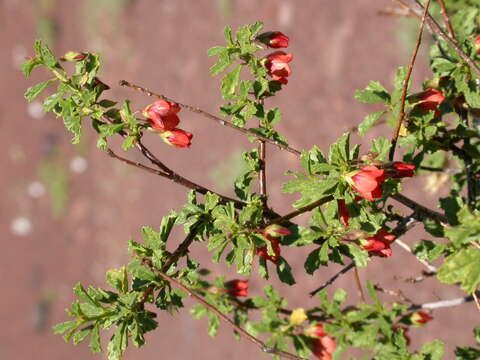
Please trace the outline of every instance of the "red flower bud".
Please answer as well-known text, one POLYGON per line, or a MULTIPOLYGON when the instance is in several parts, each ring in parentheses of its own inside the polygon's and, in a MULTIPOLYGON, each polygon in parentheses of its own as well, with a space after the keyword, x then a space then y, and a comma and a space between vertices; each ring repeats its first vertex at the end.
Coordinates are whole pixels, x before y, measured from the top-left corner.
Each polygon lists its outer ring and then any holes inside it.
POLYGON ((260 34, 257 38, 257 40, 271 48, 287 48, 289 43, 289 38, 285 35, 282 33, 278 31, 275 31, 271 32, 267 32, 260 34))
POLYGON ((70 62, 83 60, 88 54, 86 53, 81 53, 73 51, 68 51, 63 57, 64 60, 66 61, 70 61, 70 62))
POLYGON ((338 210, 340 217, 340 223, 345 226, 348 227, 349 223, 350 215, 348 211, 348 209, 346 205, 345 200, 341 199, 339 199, 338 201, 337 199, 338 210))
POLYGON ((288 83, 287 77, 291 75, 291 70, 288 64, 293 58, 293 54, 288 54, 282 51, 279 51, 272 53, 266 57, 265 67, 267 68, 268 74, 273 78, 271 79, 281 82, 283 85, 288 83))
POLYGON ((154 129, 163 131, 168 130, 172 130, 179 124, 180 120, 176 114, 182 109, 177 105, 177 104, 162 100, 159 100, 146 107, 143 111, 143 115, 148 118, 149 123, 154 129))
POLYGON ((187 148, 191 146, 191 141, 193 134, 184 130, 175 128, 175 129, 166 131, 160 134, 163 141, 169 145, 180 148, 187 148))
POLYGON ((415 165, 411 164, 407 164, 402 162, 394 162, 391 167, 387 172, 387 175, 393 178, 401 178, 410 177, 414 176, 415 165))
POLYGON ((248 290, 249 284, 248 280, 240 280, 237 279, 226 282, 225 285, 227 289, 227 293, 232 296, 238 297, 239 296, 248 296, 248 290))
POLYGON ((320 360, 332 360, 332 355, 336 348, 336 344, 335 340, 326 333, 323 328, 323 324, 315 324, 305 331, 306 335, 317 338, 312 344, 312 353, 320 360))
POLYGON ((480 35, 478 36, 477 36, 474 42, 474 47, 476 50, 477 54, 480 54, 480 35))
POLYGON ((264 229, 264 233, 272 237, 277 237, 286 236, 291 234, 291 231, 288 229, 279 225, 275 224, 269 226, 264 229))
POLYGON ((435 118, 439 117, 441 114, 439 110, 438 111, 438 107, 445 99, 445 97, 441 91, 436 89, 428 89, 419 93, 414 96, 414 100, 421 102, 414 107, 424 112, 433 111, 435 112, 435 118))
POLYGON ((433 320, 433 317, 430 316, 424 312, 420 311, 416 311, 418 312, 414 312, 410 317, 411 322, 415 325, 423 325, 427 323, 432 320, 433 320))
POLYGON ((390 247, 390 244, 395 241, 396 237, 395 235, 388 233, 385 229, 381 229, 372 237, 368 238, 363 241, 365 242, 361 247, 370 253, 375 256, 388 257, 392 255, 392 251, 390 247))
POLYGON ((373 165, 366 165, 352 176, 347 176, 347 180, 352 186, 354 190, 358 192, 361 196, 367 200, 372 201, 377 198, 381 198, 382 194, 382 188, 381 186, 385 179, 384 170, 380 169, 373 165))
POLYGON ((257 255, 258 255, 266 260, 270 260, 272 262, 277 265, 279 263, 280 253, 281 253, 280 244, 278 239, 267 234, 264 234, 264 237, 270 241, 274 254, 275 255, 269 255, 268 252, 267 246, 263 246, 256 249, 256 251, 257 255))

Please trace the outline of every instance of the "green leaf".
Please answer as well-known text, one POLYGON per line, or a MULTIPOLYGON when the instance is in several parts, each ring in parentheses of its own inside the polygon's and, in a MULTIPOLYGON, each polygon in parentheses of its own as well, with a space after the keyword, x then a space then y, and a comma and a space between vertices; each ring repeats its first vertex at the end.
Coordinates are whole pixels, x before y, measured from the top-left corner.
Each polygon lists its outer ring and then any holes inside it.
POLYGON ((279 261, 280 261, 278 265, 277 266, 277 273, 279 277, 280 280, 284 283, 289 284, 287 285, 292 285, 296 283, 294 278, 292 274, 292 270, 290 266, 286 260, 282 257, 280 257, 279 261))
POLYGON ((455 356, 456 354, 455 360, 476 360, 480 359, 480 350, 471 347, 465 346, 461 347, 457 347, 455 350, 455 356))
POLYGON ((120 267, 122 268, 108 270, 106 274, 106 282, 115 289, 121 293, 124 294, 128 292, 128 278, 127 274, 126 269, 125 267, 120 267))
POLYGON ((54 334, 62 334, 70 330, 74 329, 78 327, 78 322, 75 320, 71 321, 69 321, 60 323, 55 325, 53 328, 54 334))
POLYGON ((238 65, 234 70, 226 74, 223 78, 221 84, 221 89, 222 95, 224 99, 231 99, 234 97, 236 89, 240 79, 240 74, 242 69, 242 65, 238 65))
POLYGON ((231 26, 226 26, 224 30, 224 35, 225 39, 230 46, 233 45, 233 41, 232 32, 231 26))
POLYGON ((55 78, 53 78, 37 84, 27 89, 27 90, 24 95, 25 99, 29 102, 30 102, 43 92, 48 85, 54 81, 55 81, 55 78))
POLYGON ((382 136, 379 137, 375 139, 374 138, 371 149, 371 153, 377 154, 375 158, 377 160, 385 160, 387 156, 391 146, 391 142, 389 140, 382 136))
POLYGON ((97 322, 93 328, 91 335, 89 346, 93 353, 99 353, 102 351, 100 339, 100 328, 97 322))
POLYGON ((72 343, 75 345, 76 345, 83 341, 91 332, 93 328, 93 324, 82 329, 75 333, 75 334, 73 337, 72 343))
POLYGON ((226 48, 222 46, 217 46, 210 48, 207 52, 207 54, 209 57, 218 55, 222 53, 226 52, 226 48))
POLYGON ((368 252, 362 249, 358 246, 354 244, 347 243, 347 245, 351 257, 357 267, 366 267, 369 257, 368 252))
POLYGON ((443 282, 449 284, 460 282, 460 287, 469 294, 474 293, 480 284, 480 248, 468 247, 447 257, 444 263, 438 271, 438 279, 443 282))
POLYGON ((387 111, 377 111, 379 112, 372 113, 366 116, 362 122, 358 125, 358 132, 360 136, 364 136, 386 112, 387 111))
POLYGON ((329 157, 329 163, 333 165, 337 165, 341 166, 347 164, 349 161, 349 154, 350 150, 349 141, 350 133, 344 133, 335 143, 330 146, 329 157))
POLYGON ((390 102, 390 96, 388 92, 379 82, 371 81, 367 87, 363 90, 357 90, 355 93, 355 99, 363 103, 375 103, 379 102, 388 103, 390 102))
POLYGON ((433 261, 440 257, 445 249, 446 249, 446 245, 428 240, 422 240, 414 245, 414 254, 420 259, 429 261, 433 261))
POLYGON ((208 312, 208 332, 209 336, 214 337, 216 336, 220 322, 220 321, 219 317, 215 314, 211 312, 208 312))
POLYGON ((124 351, 125 351, 128 345, 128 330, 126 322, 120 322, 108 345, 107 351, 107 355, 109 360, 120 360, 124 351))
POLYGON ((30 76, 33 69, 38 66, 42 65, 42 63, 38 58, 34 58, 34 59, 27 61, 23 62, 21 66, 21 70, 25 77, 29 77, 30 76))
POLYGON ((218 60, 209 70, 211 75, 215 76, 226 70, 230 65, 233 61, 230 58, 226 53, 221 53, 218 60))
POLYGON ((423 346, 420 351, 420 354, 424 356, 424 359, 429 360, 441 360, 443 356, 444 352, 444 348, 445 344, 442 341, 436 340, 435 341, 428 343, 424 345, 423 346))

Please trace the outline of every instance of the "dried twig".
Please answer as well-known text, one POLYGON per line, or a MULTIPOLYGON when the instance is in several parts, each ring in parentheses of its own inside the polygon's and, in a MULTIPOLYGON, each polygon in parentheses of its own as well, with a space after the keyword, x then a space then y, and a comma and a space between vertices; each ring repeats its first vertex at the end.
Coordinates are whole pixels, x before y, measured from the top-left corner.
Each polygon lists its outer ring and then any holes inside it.
POLYGON ((448 220, 446 216, 435 211, 427 208, 399 193, 395 194, 390 196, 390 197, 406 206, 411 209, 421 217, 426 217, 439 222, 443 224, 448 224, 448 220))
POLYGON ((389 160, 393 162, 397 142, 398 138, 405 114, 405 106, 408 88, 408 87, 415 62, 421 43, 425 22, 431 0, 428 0, 424 10, 420 27, 415 47, 411 57, 406 76, 404 80, 404 85, 403 87, 400 105, 400 109, 396 124, 391 141, 391 145, 389 155, 389 160))
POLYGON ((279 148, 287 151, 297 156, 302 153, 300 151, 283 144, 275 140, 270 139, 245 128, 239 127, 224 119, 218 117, 199 108, 184 104, 176 101, 163 95, 157 94, 153 92, 146 88, 133 84, 132 84, 122 79, 119 83, 121 86, 125 86, 141 92, 151 97, 153 97, 174 103, 180 107, 203 116, 220 124, 231 128, 250 136, 256 137, 258 139, 266 142, 278 147, 279 148))
MULTIPOLYGON (((469 302, 474 301, 474 297, 475 296, 471 295, 470 296, 448 300, 444 300, 440 301, 421 304, 416 304, 409 306, 409 310, 432 309, 448 307, 456 306, 464 304, 469 302)), ((480 293, 478 290, 475 295, 476 298, 480 293)))
POLYGON ((359 274, 358 268, 359 267, 355 266, 354 271, 354 276, 356 284, 361 300, 365 303, 366 303, 366 298, 363 290, 362 285, 359 274))
POLYGON ((256 345, 264 352, 289 359, 298 360, 306 360, 291 353, 279 350, 266 346, 264 342, 250 334, 242 328, 235 324, 229 317, 224 314, 214 306, 210 304, 202 297, 198 295, 179 281, 167 275, 162 271, 157 269, 149 258, 141 258, 143 264, 148 267, 166 281, 182 290, 188 294, 198 302, 204 306, 210 311, 215 314, 235 330, 239 334, 256 345))
MULTIPOLYGON (((444 32, 438 24, 431 16, 427 14, 426 21, 433 33, 439 36, 447 42, 452 48, 470 67, 470 68, 480 76, 480 67, 461 49, 454 39, 453 39, 444 32)), ((394 0, 397 2, 403 7, 409 9, 410 12, 418 18, 421 19, 421 15, 424 9, 422 5, 416 0, 415 1, 415 9, 403 0, 394 0)))
POLYGON ((233 202, 237 207, 242 207, 246 204, 243 201, 231 198, 227 196, 219 194, 211 190, 193 182, 177 174, 171 170, 169 173, 155 169, 138 162, 135 162, 118 155, 109 148, 108 147, 107 152, 109 156, 129 165, 143 170, 163 177, 169 179, 178 184, 182 185, 199 193, 204 195, 208 192, 215 194, 219 196, 222 202, 233 202))
POLYGON ((444 20, 445 25, 448 31, 449 36, 453 39, 456 40, 456 35, 455 37, 454 31, 449 18, 448 12, 447 12, 444 0, 438 0, 438 2, 440 6, 442 16, 444 20))
POLYGON ((405 296, 401 290, 393 290, 385 289, 378 284, 374 284, 374 289, 381 292, 391 296, 397 297, 402 301, 408 303, 412 303, 412 300, 411 300, 405 296))

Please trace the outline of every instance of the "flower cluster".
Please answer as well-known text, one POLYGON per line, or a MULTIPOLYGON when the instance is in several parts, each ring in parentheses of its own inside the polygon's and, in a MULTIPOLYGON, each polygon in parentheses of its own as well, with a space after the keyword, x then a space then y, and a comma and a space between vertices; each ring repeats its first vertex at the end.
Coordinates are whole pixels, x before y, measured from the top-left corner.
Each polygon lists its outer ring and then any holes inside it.
POLYGON ((177 127, 180 122, 180 120, 177 114, 181 109, 178 104, 162 100, 158 100, 144 109, 142 113, 146 118, 152 128, 156 131, 160 132, 160 135, 163 141, 169 145, 180 148, 186 148, 190 147, 193 135, 191 133, 178 128, 177 127))
MULTIPOLYGON (((265 57, 264 62, 266 68, 269 76, 274 80, 284 84, 288 83, 287 77, 291 75, 292 72, 289 65, 293 58, 293 54, 280 51, 276 51, 265 57)), ((271 48, 287 48, 289 43, 289 38, 281 32, 275 31, 277 32, 269 32, 258 35, 257 40, 271 48)))

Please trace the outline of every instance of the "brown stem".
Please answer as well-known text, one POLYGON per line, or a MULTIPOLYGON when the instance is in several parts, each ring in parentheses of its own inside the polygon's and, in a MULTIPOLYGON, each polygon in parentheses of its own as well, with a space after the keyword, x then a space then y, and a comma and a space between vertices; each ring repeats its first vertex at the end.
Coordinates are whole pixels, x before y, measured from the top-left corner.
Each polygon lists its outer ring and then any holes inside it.
MULTIPOLYGON (((452 48, 471 68, 475 72, 480 76, 480 67, 457 45, 456 41, 449 36, 445 33, 434 19, 429 15, 426 16, 426 21, 432 31, 446 41, 452 48)), ((394 0, 402 6, 409 9, 413 15, 420 19, 421 18, 421 14, 424 9, 422 5, 416 0, 415 1, 417 9, 415 9, 402 0, 394 0)))
POLYGON ((448 31, 449 36, 456 41, 456 35, 455 37, 454 31, 449 18, 448 12, 447 12, 444 0, 438 0, 440 7, 441 14, 444 20, 445 25, 448 31))
POLYGON ((411 300, 405 296, 401 290, 390 290, 382 288, 379 284, 375 284, 374 287, 375 290, 379 291, 388 295, 398 297, 401 301, 409 303, 412 303, 412 300, 411 300))
POLYGON ((411 209, 421 217, 426 217, 434 220, 444 224, 448 224, 448 220, 446 216, 435 211, 427 208, 399 193, 395 194, 390 196, 390 197, 401 203, 411 209))
POLYGON ((359 292, 361 299, 365 304, 366 302, 366 300, 362 286, 359 274, 358 268, 359 267, 355 266, 354 271, 354 276, 357 288, 359 292))
POLYGON ((288 222, 291 219, 304 213, 312 210, 319 206, 320 206, 335 199, 331 195, 324 198, 318 200, 310 204, 283 216, 275 218, 269 222, 266 226, 268 226, 274 224, 280 224, 288 222))
POLYGON ((166 281, 185 292, 205 307, 211 312, 215 314, 230 326, 238 333, 256 345, 264 352, 271 354, 280 356, 288 359, 299 360, 306 360, 293 354, 272 348, 266 346, 264 342, 250 334, 242 328, 235 324, 229 317, 224 314, 214 306, 208 303, 203 297, 199 296, 179 281, 167 275, 162 271, 155 268, 151 260, 144 257, 141 259, 143 264, 149 268, 166 281))
POLYGON ((163 172, 147 166, 141 163, 132 161, 118 155, 109 148, 107 150, 108 155, 129 165, 143 170, 163 177, 169 179, 178 184, 182 185, 199 193, 204 195, 208 192, 215 194, 219 196, 222 202, 233 202, 236 207, 242 207, 246 204, 243 201, 237 200, 224 195, 219 194, 213 191, 195 183, 177 174, 171 170, 167 168, 169 171, 169 173, 163 172))
POLYGON ((415 47, 411 57, 409 65, 406 76, 404 80, 404 84, 402 92, 399 115, 397 119, 396 124, 391 141, 391 145, 389 155, 389 160, 393 162, 397 142, 398 138, 405 114, 405 105, 407 94, 408 87, 413 69, 418 52, 420 47, 426 18, 431 0, 428 0, 424 10, 420 27, 415 47))
POLYGON ((174 103, 180 107, 203 116, 220 124, 231 128, 250 136, 256 137, 258 139, 266 142, 278 147, 279 148, 287 151, 297 156, 301 154, 300 151, 283 144, 275 140, 270 139, 245 128, 239 127, 224 119, 218 117, 203 110, 199 108, 184 104, 178 102, 174 100, 163 95, 157 94, 153 92, 148 89, 128 82, 122 79, 119 83, 121 86, 125 86, 142 92, 148 96, 153 97, 174 103))
POLYGON ((260 141, 258 147, 260 158, 259 182, 259 191, 260 193, 263 197, 264 205, 267 206, 267 195, 266 174, 266 148, 265 141, 260 141))

